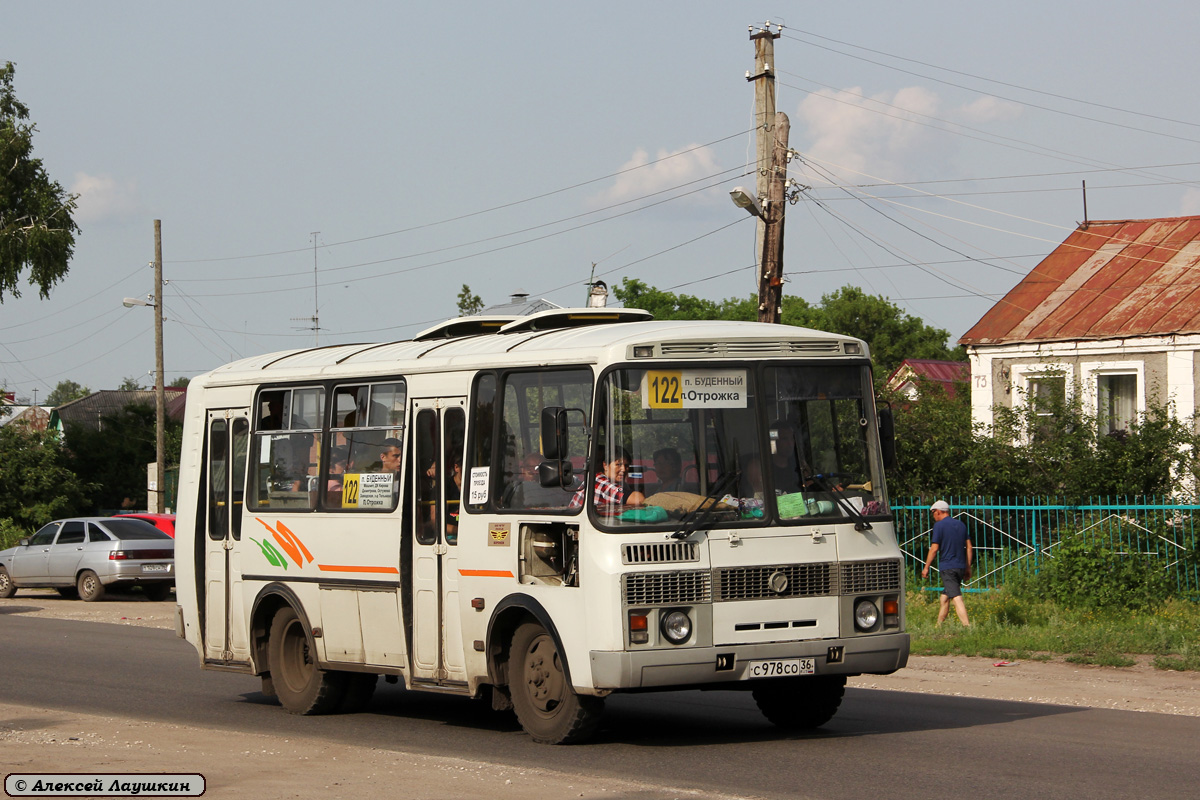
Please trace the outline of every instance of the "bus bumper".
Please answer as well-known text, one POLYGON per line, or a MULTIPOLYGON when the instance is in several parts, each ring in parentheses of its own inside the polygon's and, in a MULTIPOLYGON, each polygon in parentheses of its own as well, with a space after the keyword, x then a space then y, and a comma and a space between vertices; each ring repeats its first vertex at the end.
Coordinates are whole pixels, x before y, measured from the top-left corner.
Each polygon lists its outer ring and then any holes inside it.
POLYGON ((748 680, 749 661, 813 657, 816 675, 888 674, 906 666, 911 639, 907 633, 895 633, 842 639, 826 639, 814 641, 645 650, 635 651, 590 651, 592 684, 595 689, 610 690, 730 683, 748 680))

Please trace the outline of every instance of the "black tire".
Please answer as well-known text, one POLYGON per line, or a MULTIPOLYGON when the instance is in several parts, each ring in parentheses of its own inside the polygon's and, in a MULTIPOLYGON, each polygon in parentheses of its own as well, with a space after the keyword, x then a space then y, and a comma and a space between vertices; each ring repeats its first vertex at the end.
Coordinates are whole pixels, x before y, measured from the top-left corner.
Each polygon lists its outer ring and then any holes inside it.
POLYGON ((357 713, 366 709, 375 691, 379 676, 376 674, 345 672, 346 689, 341 702, 338 707, 338 711, 342 713, 357 713))
POLYGON ((794 731, 814 729, 828 722, 836 713, 844 696, 846 677, 841 675, 805 677, 766 681, 756 685, 751 692, 760 710, 769 721, 781 728, 794 731))
POLYGON ((552 637, 538 623, 526 622, 519 626, 513 636, 508 670, 509 684, 514 710, 523 729, 537 742, 548 744, 567 744, 579 742, 589 737, 598 727, 603 711, 603 698, 575 694, 567 679, 560 654, 552 637))
POLYGON ((78 597, 78 591, 76 587, 73 586, 69 587, 56 587, 56 591, 61 597, 71 599, 78 597))
POLYGON ((166 600, 170 593, 172 586, 168 583, 148 583, 143 586, 143 593, 150 601, 159 602, 166 600))
POLYGON ((87 602, 92 602, 97 601, 103 598, 105 594, 105 587, 96 573, 90 570, 84 570, 78 577, 76 585, 80 600, 87 602))
POLYGON ((17 588, 13 583, 10 576, 4 567, 0 567, 0 598, 11 598, 16 594, 17 588))
POLYGON ((346 682, 344 673, 320 669, 317 665, 310 634, 294 609, 285 605, 276 614, 272 622, 268 646, 271 677, 275 692, 283 707, 291 713, 301 715, 325 714, 335 710, 345 695, 346 682))

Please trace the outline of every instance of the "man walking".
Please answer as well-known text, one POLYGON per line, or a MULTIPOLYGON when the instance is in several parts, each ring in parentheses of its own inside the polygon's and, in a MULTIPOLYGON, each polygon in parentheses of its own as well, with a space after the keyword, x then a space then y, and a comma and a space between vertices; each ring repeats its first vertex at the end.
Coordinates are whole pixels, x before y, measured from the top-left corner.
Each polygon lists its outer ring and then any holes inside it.
POLYGON ((939 560, 939 569, 943 584, 937 623, 939 627, 948 615, 949 603, 953 601, 957 615, 964 627, 970 626, 961 588, 962 581, 970 579, 973 557, 973 545, 966 527, 962 522, 950 516, 950 507, 944 500, 938 500, 930 507, 935 522, 932 532, 932 542, 922 572, 922 577, 927 577, 936 553, 939 560))

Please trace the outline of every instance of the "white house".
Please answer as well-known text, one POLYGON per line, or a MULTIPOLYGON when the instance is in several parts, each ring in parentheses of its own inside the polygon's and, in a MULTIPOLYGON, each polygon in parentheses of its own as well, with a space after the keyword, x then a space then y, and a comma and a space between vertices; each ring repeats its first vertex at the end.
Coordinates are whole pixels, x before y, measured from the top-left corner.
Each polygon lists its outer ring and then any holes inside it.
POLYGON ((994 405, 1010 407, 1048 395, 1069 396, 1080 390, 1085 407, 1097 414, 1106 430, 1124 430, 1149 403, 1171 402, 1177 418, 1188 419, 1196 412, 1200 397, 1200 217, 1084 222, 959 340, 966 347, 971 367, 972 421, 991 425, 994 405))

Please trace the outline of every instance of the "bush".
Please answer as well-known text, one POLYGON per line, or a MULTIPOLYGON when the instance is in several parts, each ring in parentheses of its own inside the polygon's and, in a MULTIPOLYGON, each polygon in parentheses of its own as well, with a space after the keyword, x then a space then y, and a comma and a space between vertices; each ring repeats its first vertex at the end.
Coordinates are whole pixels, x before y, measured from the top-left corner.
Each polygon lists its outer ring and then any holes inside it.
POLYGON ((1156 560, 1136 554, 1123 554, 1115 552, 1106 544, 1081 534, 1073 534, 1063 538, 1060 545, 1054 550, 1054 559, 1042 570, 1037 587, 1048 598, 1068 608, 1089 607, 1123 609, 1140 609, 1161 603, 1172 594, 1172 586, 1168 576, 1156 560))
POLYGON ((15 546, 19 539, 32 535, 32 532, 17 524, 11 518, 0 518, 0 550, 6 549, 15 546))

